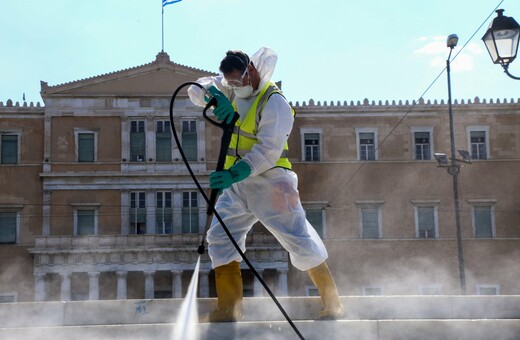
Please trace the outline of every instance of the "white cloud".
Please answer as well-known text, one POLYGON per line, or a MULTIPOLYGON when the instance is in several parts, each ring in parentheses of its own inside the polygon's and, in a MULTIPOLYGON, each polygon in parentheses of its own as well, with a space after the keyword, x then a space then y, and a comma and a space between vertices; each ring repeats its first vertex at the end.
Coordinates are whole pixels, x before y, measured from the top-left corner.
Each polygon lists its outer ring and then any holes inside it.
MULTIPOLYGON (((429 67, 441 68, 446 65, 446 60, 449 54, 449 49, 446 45, 446 37, 440 36, 434 36, 430 37, 421 37, 417 39, 423 45, 413 52, 416 55, 429 58, 429 67)), ((481 46, 473 42, 467 44, 461 52, 462 45, 455 47, 451 57, 456 59, 452 59, 452 70, 455 72, 471 71, 474 67, 474 56, 480 55, 483 51, 481 46)))
POLYGON ((414 51, 414 53, 419 54, 430 54, 428 55, 436 54, 440 54, 441 51, 445 52, 445 47, 443 43, 441 42, 436 41, 434 42, 429 42, 420 48, 414 51))

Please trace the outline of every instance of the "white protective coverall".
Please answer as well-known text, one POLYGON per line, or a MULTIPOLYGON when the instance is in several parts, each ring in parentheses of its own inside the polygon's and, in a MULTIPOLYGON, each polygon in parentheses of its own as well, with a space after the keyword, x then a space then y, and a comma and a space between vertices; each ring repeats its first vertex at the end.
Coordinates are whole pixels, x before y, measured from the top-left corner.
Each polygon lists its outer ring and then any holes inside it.
MULTIPOLYGON (((217 200, 215 208, 242 251, 245 252, 246 235, 258 220, 269 230, 289 253, 292 264, 297 268, 303 271, 316 267, 325 261, 328 256, 325 246, 316 231, 306 219, 297 188, 298 182, 297 175, 292 171, 275 166, 292 129, 294 118, 289 104, 283 96, 274 94, 268 100, 263 110, 256 137, 258 141, 242 160, 252 168, 250 176, 226 189, 217 200)), ((213 218, 207 237, 209 255, 214 268, 236 261, 243 260, 232 244, 217 219, 213 218)), ((268 48, 262 48, 249 58, 260 75, 261 79, 258 89, 247 99, 235 97, 235 102, 242 121, 262 87, 270 81, 277 59, 276 53, 268 48)), ((213 84, 229 98, 232 91, 221 84, 222 76, 201 78, 196 81, 207 89, 213 84)), ((188 90, 189 97, 195 105, 205 106, 203 90, 192 85, 188 90)))

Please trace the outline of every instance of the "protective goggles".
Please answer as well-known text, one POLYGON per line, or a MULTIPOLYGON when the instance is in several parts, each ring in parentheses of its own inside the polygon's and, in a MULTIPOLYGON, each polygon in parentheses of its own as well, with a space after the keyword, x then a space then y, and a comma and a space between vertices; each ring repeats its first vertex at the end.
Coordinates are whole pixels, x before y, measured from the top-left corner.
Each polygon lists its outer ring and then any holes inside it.
POLYGON ((246 68, 241 76, 239 80, 234 79, 232 80, 228 80, 224 77, 222 80, 222 84, 227 87, 231 89, 239 88, 244 86, 243 84, 243 80, 246 75, 247 73, 248 75, 248 69, 246 66, 246 68))

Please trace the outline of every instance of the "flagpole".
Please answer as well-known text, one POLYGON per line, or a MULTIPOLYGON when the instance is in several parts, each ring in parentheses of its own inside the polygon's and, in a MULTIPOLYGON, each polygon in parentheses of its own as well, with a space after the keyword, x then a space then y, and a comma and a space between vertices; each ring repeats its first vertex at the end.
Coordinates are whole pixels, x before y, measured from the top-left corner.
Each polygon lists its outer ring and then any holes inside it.
POLYGON ((162 6, 162 47, 161 52, 164 52, 164 6, 162 6))

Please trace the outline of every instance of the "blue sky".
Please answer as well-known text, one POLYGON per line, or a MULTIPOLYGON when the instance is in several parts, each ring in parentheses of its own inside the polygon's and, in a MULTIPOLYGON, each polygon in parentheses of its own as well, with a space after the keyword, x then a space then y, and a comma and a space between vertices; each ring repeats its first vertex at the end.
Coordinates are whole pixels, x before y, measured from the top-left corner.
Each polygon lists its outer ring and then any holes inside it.
MULTIPOLYGON (((218 64, 228 49, 241 49, 251 54, 262 46, 272 47, 280 56, 273 80, 282 80, 286 97, 292 101, 346 101, 417 100, 444 68, 449 51, 445 44, 446 37, 453 32, 459 36, 459 44, 454 51, 454 55, 467 45, 452 63, 452 93, 454 99, 472 99, 476 97, 491 99, 520 98, 520 82, 507 77, 499 65, 493 65, 481 39, 495 13, 486 20, 501 0, 333 0, 311 1, 281 0, 185 0, 165 7, 165 50, 174 62, 210 71, 218 71, 218 64)), ((141 65, 153 61, 161 48, 161 0, 3 0, 0 16, 0 101, 21 101, 24 92, 27 101, 40 101, 40 80, 55 85, 141 65)), ((423 97, 440 100, 448 98, 445 72, 423 97)), ((520 23, 520 0, 503 0, 499 7, 506 10, 505 15, 515 17, 520 23)), ((511 73, 520 76, 520 58, 510 66, 511 73)))

